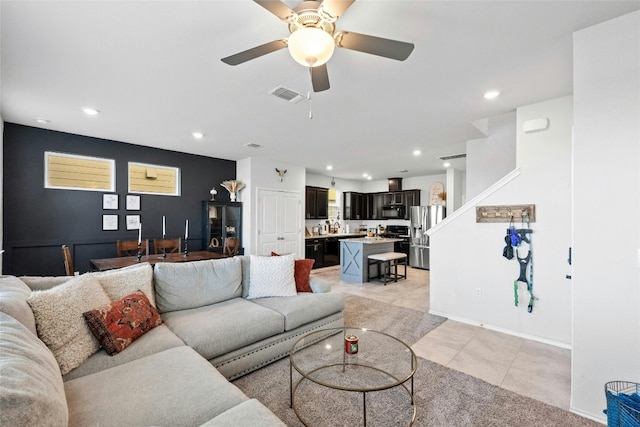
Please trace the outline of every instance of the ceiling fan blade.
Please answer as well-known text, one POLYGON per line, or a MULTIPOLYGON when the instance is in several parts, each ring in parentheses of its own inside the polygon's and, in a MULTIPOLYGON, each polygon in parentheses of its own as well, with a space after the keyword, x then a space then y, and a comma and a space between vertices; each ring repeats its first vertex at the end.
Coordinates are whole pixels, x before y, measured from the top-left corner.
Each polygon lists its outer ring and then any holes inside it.
POLYGON ((282 2, 278 0, 254 0, 254 2, 258 4, 282 20, 286 20, 286 18, 294 13, 292 9, 282 2))
POLYGON ((314 92, 320 92, 326 90, 330 88, 327 68, 325 64, 315 67, 310 67, 311 79, 314 92))
POLYGON ((319 8, 321 9, 332 17, 337 18, 343 15, 346 10, 353 4, 355 0, 324 0, 319 8))
POLYGON ((270 53, 287 47, 286 40, 276 40, 271 42, 255 47, 233 55, 220 59, 228 65, 237 65, 270 53))
POLYGON ((340 31, 335 37, 337 46, 348 49, 380 56, 402 61, 408 58, 414 48, 414 44, 362 34, 344 31, 340 31))

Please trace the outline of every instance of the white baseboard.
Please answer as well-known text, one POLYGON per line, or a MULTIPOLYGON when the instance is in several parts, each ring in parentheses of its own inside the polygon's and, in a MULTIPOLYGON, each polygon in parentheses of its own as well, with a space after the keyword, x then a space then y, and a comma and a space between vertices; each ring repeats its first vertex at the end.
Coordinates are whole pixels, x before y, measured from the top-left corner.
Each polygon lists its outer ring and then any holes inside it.
POLYGON ((489 324, 485 324, 466 318, 456 316, 452 316, 447 313, 439 312, 435 310, 429 310, 429 314, 440 316, 458 322, 474 326, 476 326, 502 333, 545 344, 551 345, 560 348, 571 350, 572 348, 571 344, 536 336, 489 324))
POLYGON ((606 416, 603 415, 603 418, 597 417, 591 414, 572 408, 570 408, 570 412, 580 416, 586 418, 604 425, 608 425, 607 424, 606 416))

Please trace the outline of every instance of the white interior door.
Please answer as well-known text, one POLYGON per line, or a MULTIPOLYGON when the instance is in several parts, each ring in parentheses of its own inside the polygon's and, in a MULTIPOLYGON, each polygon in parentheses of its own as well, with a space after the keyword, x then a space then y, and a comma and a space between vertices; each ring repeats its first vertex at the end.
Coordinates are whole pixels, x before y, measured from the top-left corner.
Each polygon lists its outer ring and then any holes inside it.
POLYGON ((267 190, 259 190, 258 199, 258 255, 270 255, 272 251, 281 254, 295 253, 297 259, 302 257, 301 248, 301 212, 302 206, 300 193, 283 191, 267 190))

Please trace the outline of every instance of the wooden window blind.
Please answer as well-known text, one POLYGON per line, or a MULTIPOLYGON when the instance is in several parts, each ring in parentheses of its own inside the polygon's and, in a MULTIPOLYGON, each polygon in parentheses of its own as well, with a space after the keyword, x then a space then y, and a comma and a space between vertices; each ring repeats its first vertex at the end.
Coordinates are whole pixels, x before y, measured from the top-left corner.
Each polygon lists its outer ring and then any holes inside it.
POLYGON ((44 152, 45 182, 45 188, 111 192, 115 191, 115 161, 111 159, 107 159, 70 154, 53 152, 44 152))
POLYGON ((128 170, 128 191, 131 193, 152 194, 178 196, 180 195, 180 169, 175 167, 161 166, 130 162, 128 170))

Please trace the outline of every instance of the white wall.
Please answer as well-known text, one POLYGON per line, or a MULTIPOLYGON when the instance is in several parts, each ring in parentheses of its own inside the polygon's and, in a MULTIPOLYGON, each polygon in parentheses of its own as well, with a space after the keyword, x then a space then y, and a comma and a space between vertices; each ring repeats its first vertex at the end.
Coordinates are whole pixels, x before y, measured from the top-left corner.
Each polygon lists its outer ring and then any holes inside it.
POLYGON ((571 240, 570 231, 570 188, 572 97, 565 97, 517 109, 516 139, 519 169, 492 191, 485 192, 470 201, 446 220, 431 230, 431 312, 462 321, 477 324, 522 336, 567 347, 571 341, 571 284, 565 277, 569 270, 566 260, 571 240), (515 259, 507 260, 502 256, 508 223, 475 223, 475 205, 528 204, 536 204, 536 222, 530 225, 533 229, 534 293, 538 298, 531 314, 527 312, 528 295, 525 284, 519 285, 520 306, 514 307, 513 282, 519 275, 519 265, 515 259), (546 131, 526 135, 521 131, 524 120, 548 117, 552 126, 546 131), (476 296, 476 288, 481 288, 481 296, 476 296))
POLYGON ((487 119, 488 137, 467 141, 466 146, 466 197, 471 200, 516 167, 516 142, 515 138, 516 128, 516 112, 509 113, 487 119))
MULTIPOLYGON (((243 246, 246 254, 256 254, 258 209, 257 203, 258 189, 283 190, 299 192, 301 196, 300 230, 304 231, 304 217, 305 201, 304 197, 305 183, 305 168, 276 161, 270 159, 253 157, 243 159, 237 162, 236 178, 246 184, 246 188, 239 194, 238 201, 243 202, 243 246), (286 168, 287 172, 282 182, 275 168, 282 170, 286 168)), ((303 256, 304 244, 304 233, 301 231, 300 240, 301 252, 298 256, 303 256)))
POLYGON ((640 109, 640 11, 578 32, 574 36, 574 202, 573 211, 574 233, 573 284, 574 288, 573 313, 572 411, 605 420, 601 410, 606 407, 603 388, 606 382, 614 380, 640 382, 640 109))

